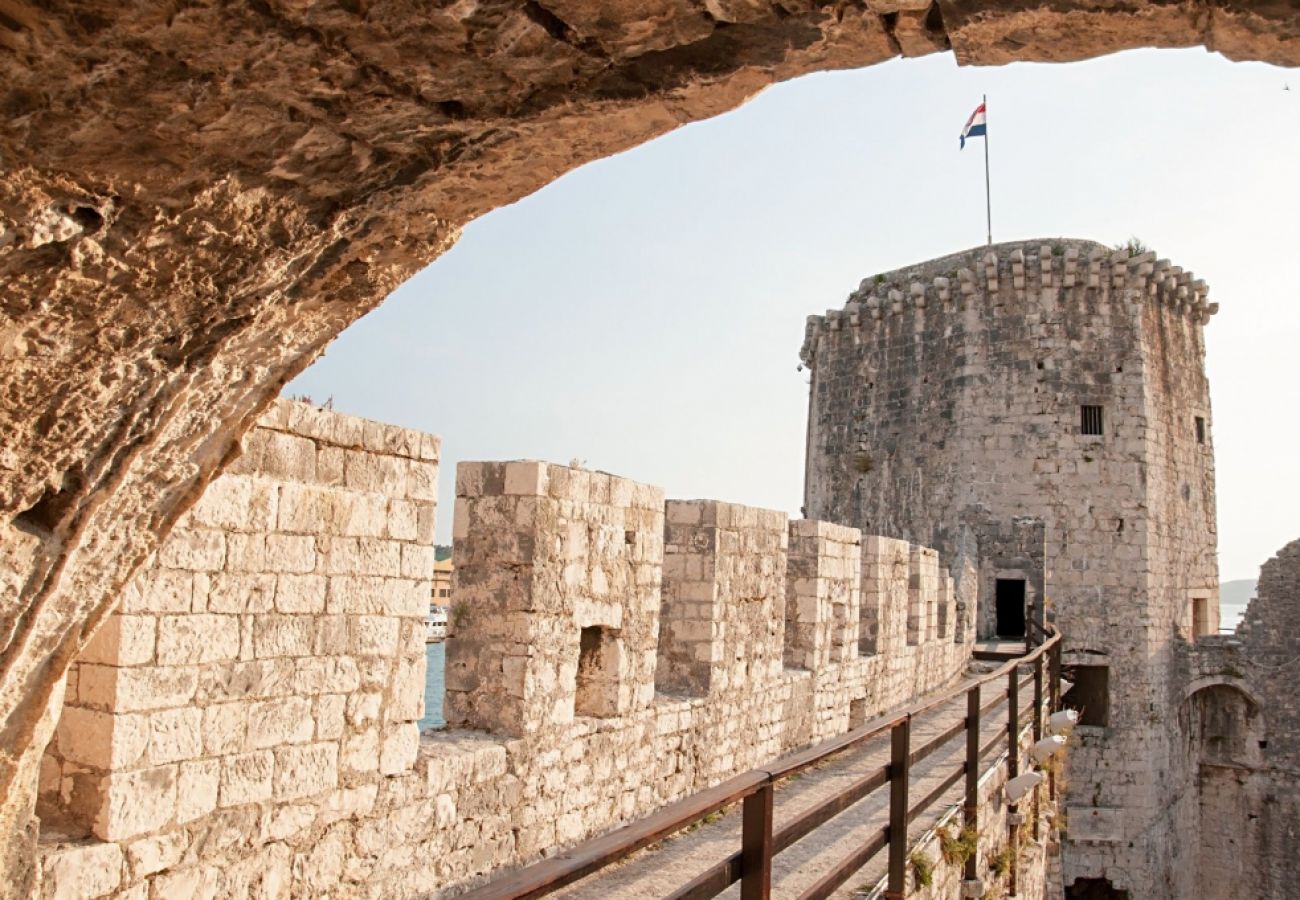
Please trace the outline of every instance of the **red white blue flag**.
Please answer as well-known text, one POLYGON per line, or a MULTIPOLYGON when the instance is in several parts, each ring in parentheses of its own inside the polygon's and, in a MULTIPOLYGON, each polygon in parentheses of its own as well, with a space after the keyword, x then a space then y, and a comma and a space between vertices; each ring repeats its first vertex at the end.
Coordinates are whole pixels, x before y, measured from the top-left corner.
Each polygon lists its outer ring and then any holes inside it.
POLYGON ((986 105, 982 102, 971 115, 961 133, 960 138, 961 149, 964 149, 965 140, 970 137, 986 136, 986 105))

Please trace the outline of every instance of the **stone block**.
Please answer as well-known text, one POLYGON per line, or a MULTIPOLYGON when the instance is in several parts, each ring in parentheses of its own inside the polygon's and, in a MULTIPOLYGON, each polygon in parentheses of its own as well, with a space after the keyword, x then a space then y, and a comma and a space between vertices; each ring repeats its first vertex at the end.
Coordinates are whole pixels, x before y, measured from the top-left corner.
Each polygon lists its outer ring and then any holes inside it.
POLYGON ((411 499, 437 501, 437 489, 438 467, 436 462, 421 462, 412 460, 407 462, 406 491, 406 496, 411 499))
POLYGON ((315 701, 314 717, 316 730, 315 735, 316 740, 334 740, 342 737, 344 730, 344 721, 347 696, 343 694, 331 694, 317 697, 315 701))
POLYGON ((288 433, 274 432, 269 434, 263 450, 261 469, 266 476, 286 481, 307 482, 315 481, 316 475, 316 443, 308 438, 288 433))
POLYGON ((188 572, 219 571, 225 566, 225 534, 217 530, 175 528, 158 551, 158 562, 164 568, 175 569, 188 572))
POLYGON ((281 574, 276 579, 274 606, 277 612, 287 614, 319 614, 324 612, 328 584, 328 580, 321 575, 311 574, 281 574))
POLYGON ((432 579, 433 569, 435 558, 435 552, 433 546, 422 546, 414 544, 404 544, 401 548, 401 573, 404 577, 419 579, 432 579))
POLYGON ((262 613, 272 609, 275 586, 274 575, 224 572, 196 577, 195 596, 195 609, 202 609, 214 614, 262 613), (198 578, 206 578, 206 591, 202 591, 198 583, 198 578))
POLYGON ((390 657, 396 655, 399 633, 399 620, 389 616, 363 616, 355 616, 352 621, 352 651, 360 655, 372 655, 390 657))
POLYGON ((149 615, 132 615, 112 614, 104 623, 82 650, 78 657, 78 662, 101 663, 118 666, 130 666, 147 664, 153 661, 156 629, 156 619, 149 615))
POLYGON ((245 748, 248 705, 242 702, 236 702, 208 706, 202 710, 202 732, 204 752, 209 755, 222 755, 241 751, 245 748))
POLYGON ((154 712, 150 715, 149 762, 156 765, 192 759, 202 755, 202 740, 201 735, 202 711, 193 707, 154 712))
POLYGON ((137 840, 128 845, 126 849, 126 856, 133 879, 140 879, 175 866, 180 861, 188 846, 188 840, 184 831, 174 831, 166 834, 137 840))
POLYGON ((178 823, 184 824, 206 816, 217 807, 219 797, 222 763, 220 759, 206 759, 183 762, 179 765, 176 819, 178 823))
POLYGON ((189 613, 193 607, 193 573, 186 571, 153 569, 142 571, 133 582, 132 589, 125 592, 119 611, 123 613, 189 613))
POLYGON ((379 768, 380 744, 378 728, 373 727, 346 736, 343 743, 341 765, 343 771, 351 773, 363 773, 375 771, 379 768))
POLYGON ((92 828, 96 836, 107 841, 118 841, 160 830, 173 821, 176 805, 177 768, 174 764, 126 772, 114 772, 104 777, 100 783, 103 794, 92 828))
POLYGON ((247 746, 251 748, 263 748, 311 741, 315 728, 311 713, 311 701, 303 697, 288 697, 279 699, 256 702, 249 706, 247 728, 247 746))
POLYGON ((386 775, 396 775, 413 769, 418 755, 419 745, 419 732, 416 723, 412 722, 389 727, 384 730, 379 761, 380 773, 386 775))
POLYGON ((280 657, 308 656, 313 652, 314 630, 314 622, 310 616, 265 615, 256 618, 254 622, 254 647, 257 658, 262 659, 280 657))
POLYGON ((362 683, 362 676, 357 660, 347 656, 322 657, 314 656, 298 659, 295 663, 295 668, 290 685, 292 692, 299 695, 312 695, 326 693, 349 693, 358 689, 362 683))
POLYGON ((316 564, 316 537, 312 535, 270 534, 265 537, 265 560, 268 571, 279 573, 289 573, 302 574, 314 571, 316 564))
POLYGON ((121 847, 112 843, 94 843, 61 847, 45 853, 42 860, 42 896, 51 900, 83 900, 105 896, 117 890, 121 884, 124 855, 121 847))
POLYGON ((227 572, 247 574, 264 572, 266 566, 265 555, 265 534, 228 533, 226 537, 226 563, 225 568, 227 572))
POLYGON ((237 659, 240 651, 240 627, 238 617, 231 615, 191 614, 176 616, 163 616, 158 619, 157 657, 160 665, 170 666, 188 663, 204 663, 237 659))
POLYGON ((80 702, 89 706, 123 712, 168 708, 186 705, 194 697, 198 682, 198 670, 193 666, 121 668, 91 665, 79 666, 78 691, 80 702))
POLYGON ((504 494, 511 495, 546 496, 548 491, 548 467, 546 463, 537 461, 518 461, 505 463, 504 494))
POLYGON ((272 792, 272 778, 275 758, 270 750, 240 754, 223 757, 219 801, 219 806, 226 807, 270 799, 272 792))
POLYGON ((65 706, 56 730, 55 739, 59 754, 66 760, 95 768, 104 770, 134 767, 141 763, 149 744, 149 724, 147 715, 114 714, 73 706, 65 706))
POLYGON ((326 742, 297 747, 283 748, 275 752, 274 796, 278 800, 296 799, 319 794, 338 787, 338 763, 339 745, 333 742, 326 742))

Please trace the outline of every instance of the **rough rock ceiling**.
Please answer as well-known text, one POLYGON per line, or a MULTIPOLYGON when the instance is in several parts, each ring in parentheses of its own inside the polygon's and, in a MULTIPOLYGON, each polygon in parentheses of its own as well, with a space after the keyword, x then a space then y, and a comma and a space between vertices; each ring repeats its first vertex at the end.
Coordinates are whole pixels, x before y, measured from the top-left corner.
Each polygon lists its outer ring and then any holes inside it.
POLYGON ((451 245, 464 222, 529 193, 571 168, 733 107, 765 86, 799 74, 951 49, 963 64, 1076 59, 1133 47, 1205 45, 1239 59, 1300 63, 1300 12, 1286 0, 1195 2, 1128 0, 638 0, 375 0, 207 2, 203 0, 0 0, 0 562, 0 856, 10 890, 25 893, 36 766, 67 665, 131 572, 219 467, 259 409, 337 333, 451 245))

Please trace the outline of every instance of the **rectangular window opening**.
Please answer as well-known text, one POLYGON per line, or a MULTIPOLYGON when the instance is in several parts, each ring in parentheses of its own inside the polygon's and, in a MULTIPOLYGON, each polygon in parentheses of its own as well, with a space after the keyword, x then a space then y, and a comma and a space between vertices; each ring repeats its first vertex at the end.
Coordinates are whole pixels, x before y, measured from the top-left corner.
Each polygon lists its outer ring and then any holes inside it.
POLYGON ((575 715, 609 717, 618 715, 619 705, 619 678, 621 646, 617 631, 599 626, 589 626, 581 629, 575 698, 575 715))
POLYGON ((1205 424, 1205 418, 1198 415, 1195 419, 1195 431, 1198 444, 1204 444, 1206 435, 1205 424))
POLYGON ((866 698, 850 699, 849 712, 849 730, 853 730, 861 727, 866 724, 867 718, 867 702, 866 698))
POLYGON ((1209 609, 1207 597, 1193 597, 1192 602, 1192 640, 1194 641, 1200 637, 1209 634, 1209 609))
POLYGON ((1103 423, 1103 407, 1099 405, 1081 405, 1081 434, 1086 435, 1100 435, 1104 434, 1103 423))
POLYGON ((1072 667, 1065 667, 1064 676, 1074 684, 1062 697, 1062 702, 1065 707, 1079 711, 1079 725, 1106 727, 1109 721, 1109 667, 1097 665, 1077 665, 1072 667))

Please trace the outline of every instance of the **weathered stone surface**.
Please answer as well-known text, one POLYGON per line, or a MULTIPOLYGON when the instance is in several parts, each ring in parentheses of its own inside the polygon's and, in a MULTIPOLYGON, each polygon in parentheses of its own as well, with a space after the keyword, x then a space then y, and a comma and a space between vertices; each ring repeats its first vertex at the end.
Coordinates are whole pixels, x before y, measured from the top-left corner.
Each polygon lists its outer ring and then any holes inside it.
MULTIPOLYGON (((1193 636, 1193 608, 1203 603, 1202 633, 1218 628, 1213 442, 1203 329, 1211 314, 1202 282, 1149 252, 1116 251, 1088 242, 1057 239, 983 247, 865 279, 841 309, 810 317, 801 358, 813 372, 808 434, 807 514, 935 547, 946 558, 972 558, 978 567, 978 604, 955 603, 951 615, 986 638, 1000 633, 998 581, 1021 582, 1019 631, 1050 613, 1063 634, 1066 666, 1086 666, 1104 681, 1094 711, 1108 707, 1071 748, 1069 814, 1072 823, 1063 863, 1066 880, 1104 875, 1135 897, 1178 898, 1195 894, 1192 824, 1184 809, 1195 793, 1196 775, 1183 748, 1192 740, 1175 715, 1184 681, 1177 654, 1193 636), (1084 407, 1098 412, 1100 428, 1085 428, 1084 407)), ((924 549, 868 536, 864 560, 873 555, 883 576, 864 593, 864 639, 903 628, 908 643, 925 640, 944 624, 943 606, 916 595, 939 596, 936 565, 924 549), (888 617, 904 597, 905 622, 888 617), (891 561, 909 574, 890 578, 891 561)), ((1151 8, 1142 15, 1185 14, 1184 7, 1151 8)))
MULTIPOLYGON (((974 630, 904 632, 909 606, 929 610, 941 597, 934 553, 892 540, 898 559, 877 554, 882 539, 862 540, 858 530, 813 522, 787 523, 785 514, 711 501, 671 502, 673 550, 665 573, 663 491, 605 474, 527 461, 462 466, 466 521, 456 543, 458 594, 467 608, 449 645, 449 718, 487 730, 418 733, 426 668, 422 632, 405 579, 376 577, 344 610, 154 613, 171 636, 160 661, 138 662, 128 646, 96 648, 95 663, 79 662, 41 782, 42 816, 71 832, 86 829, 126 854, 110 896, 193 891, 202 896, 415 896, 457 888, 479 876, 576 842, 808 743, 842 732, 859 718, 952 682, 966 670, 974 630), (224 633, 226 619, 246 620, 252 645, 259 626, 302 620, 319 640, 298 655, 246 660, 192 653, 205 633, 224 633), (860 588, 884 577, 902 585, 886 602, 901 606, 869 655, 859 652, 855 611, 860 588), (695 698, 655 692, 657 655, 679 644, 708 672, 709 689, 695 698), (697 633, 660 632, 661 580, 674 598, 697 592, 720 601, 703 603, 697 633), (811 670, 784 670, 786 594, 796 582, 795 599, 816 601, 799 615, 811 670), (144 711, 142 692, 117 690, 124 674, 147 686, 190 669, 193 694, 183 701, 159 688, 144 711), (102 672, 111 690, 92 690, 102 672)), ((72 867, 63 830, 46 829, 41 847, 46 896, 81 887, 87 875, 72 867)), ((335 504, 372 488, 411 491, 409 478, 357 488, 338 483, 318 499, 335 504)), ((258 478, 278 491, 309 471, 302 465, 274 479, 253 465, 221 479, 258 478)), ((346 579, 365 554, 316 556, 346 579)), ((347 522, 323 517, 312 544, 332 545, 347 522)), ((352 420, 316 413, 298 425, 325 433, 352 420)), ((421 447, 423 442, 399 433, 368 446, 421 447)), ((147 569, 136 590, 154 589, 147 569)), ((250 444, 276 421, 267 416, 250 444)))
MULTIPOLYGON (((37 762, 52 732, 57 681, 138 565, 216 472, 269 398, 338 332, 452 243, 461 224, 537 189, 566 170, 733 107, 771 82, 811 71, 862 65, 951 46, 962 62, 1076 58, 1138 45, 1181 46, 1200 42, 1238 58, 1300 63, 1300 18, 1291 4, 1227 0, 1210 5, 1143 2, 943 0, 923 10, 912 2, 833 5, 743 0, 470 4, 431 9, 402 0, 366 4, 189 4, 182 8, 86 1, 48 9, 10 2, 0 29, 0 80, 7 127, 0 131, 0 271, 4 280, 0 424, 0 631, 6 663, 0 682, 0 715, 8 743, 0 757, 0 827, 8 884, 29 881, 37 762)), ((412 448, 410 436, 352 429, 338 443, 412 448)), ((283 471, 306 472, 290 447, 273 453, 283 471)), ((332 460, 324 469, 333 484, 341 476, 332 460)))

